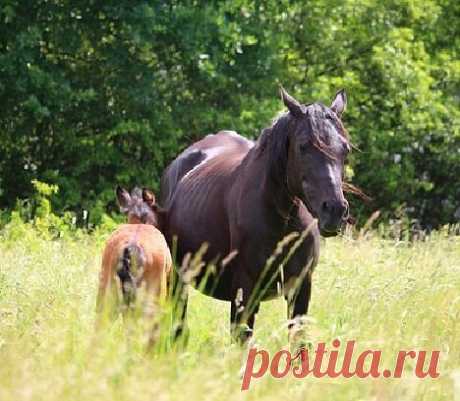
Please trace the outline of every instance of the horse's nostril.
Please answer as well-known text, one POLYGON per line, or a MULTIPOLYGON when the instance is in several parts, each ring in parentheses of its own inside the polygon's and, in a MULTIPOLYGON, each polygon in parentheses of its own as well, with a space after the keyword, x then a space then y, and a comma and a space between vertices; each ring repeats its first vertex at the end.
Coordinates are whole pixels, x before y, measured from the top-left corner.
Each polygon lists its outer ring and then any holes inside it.
POLYGON ((327 213, 335 218, 339 219, 342 218, 342 219, 347 217, 348 215, 349 206, 347 201, 342 201, 337 200, 333 201, 324 201, 322 204, 322 212, 327 213))

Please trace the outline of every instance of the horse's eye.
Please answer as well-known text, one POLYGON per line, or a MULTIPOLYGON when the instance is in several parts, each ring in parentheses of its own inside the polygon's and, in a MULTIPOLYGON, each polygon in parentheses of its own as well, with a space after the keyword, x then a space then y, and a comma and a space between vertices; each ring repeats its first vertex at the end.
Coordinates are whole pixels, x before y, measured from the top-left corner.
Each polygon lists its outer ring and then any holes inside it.
POLYGON ((299 145, 299 149, 301 153, 306 153, 308 151, 309 147, 310 146, 306 143, 304 143, 299 145))

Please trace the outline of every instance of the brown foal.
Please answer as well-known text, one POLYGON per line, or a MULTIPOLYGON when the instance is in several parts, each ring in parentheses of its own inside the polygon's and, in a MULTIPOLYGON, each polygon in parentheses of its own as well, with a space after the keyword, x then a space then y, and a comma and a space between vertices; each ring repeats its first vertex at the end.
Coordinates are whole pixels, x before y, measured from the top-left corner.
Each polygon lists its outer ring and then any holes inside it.
POLYGON ((146 189, 141 190, 136 188, 130 193, 124 189, 117 187, 116 192, 117 198, 121 211, 127 215, 128 223, 120 226, 107 240, 102 257, 102 266, 99 279, 99 290, 97 300, 98 326, 104 316, 114 318, 121 309, 124 316, 141 304, 141 313, 150 324, 149 342, 153 343, 158 335, 158 317, 156 312, 159 304, 167 295, 167 289, 168 277, 171 270, 172 260, 168 246, 160 230, 162 219, 162 211, 155 203, 155 198, 152 192, 146 189))

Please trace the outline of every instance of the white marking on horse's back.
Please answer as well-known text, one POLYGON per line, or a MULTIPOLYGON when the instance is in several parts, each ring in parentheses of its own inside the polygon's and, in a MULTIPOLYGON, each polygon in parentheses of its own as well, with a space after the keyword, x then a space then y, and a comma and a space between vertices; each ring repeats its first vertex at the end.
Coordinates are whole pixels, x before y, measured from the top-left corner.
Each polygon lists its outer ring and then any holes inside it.
POLYGON ((254 146, 254 142, 248 139, 243 136, 239 135, 236 131, 230 130, 224 130, 219 132, 219 133, 223 133, 232 137, 246 144, 247 145, 251 148, 254 146))
POLYGON ((236 131, 230 130, 223 130, 218 132, 220 135, 220 133, 229 135, 231 136, 240 137, 240 136, 236 131))
MULTIPOLYGON (((218 156, 229 149, 228 146, 217 146, 199 150, 205 155, 205 156, 201 162, 196 165, 183 176, 181 180, 186 179, 195 171, 209 161, 218 156)), ((205 138, 212 137, 216 135, 226 135, 231 137, 237 142, 238 146, 246 146, 250 149, 254 146, 254 142, 238 134, 237 132, 229 130, 224 130, 219 132, 216 134, 208 134, 205 138)))
POLYGON ((206 155, 204 159, 199 163, 196 165, 183 176, 181 180, 183 180, 187 178, 193 172, 201 166, 209 161, 219 155, 224 148, 223 146, 219 146, 217 147, 209 148, 205 150, 200 151, 206 155))

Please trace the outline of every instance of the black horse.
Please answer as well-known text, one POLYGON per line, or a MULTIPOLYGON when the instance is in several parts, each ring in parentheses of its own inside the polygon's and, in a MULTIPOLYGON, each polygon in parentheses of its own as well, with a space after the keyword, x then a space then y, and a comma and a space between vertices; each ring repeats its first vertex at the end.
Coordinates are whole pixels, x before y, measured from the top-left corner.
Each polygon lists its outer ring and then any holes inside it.
MULTIPOLYGON (((265 128, 256 142, 250 141, 234 132, 224 131, 206 137, 190 146, 169 165, 162 177, 160 203, 165 209, 164 233, 170 245, 176 249, 179 265, 186 254, 197 252, 204 242, 209 246, 203 256, 204 262, 213 264, 215 271, 211 274, 205 267, 195 278, 195 284, 206 294, 221 300, 231 301, 231 321, 234 334, 242 341, 251 335, 260 301, 283 294, 288 302, 288 314, 290 319, 307 314, 311 291, 312 273, 319 257, 319 235, 332 236, 337 234, 348 216, 348 204, 343 195, 342 180, 344 162, 350 150, 349 140, 341 121, 341 115, 346 106, 346 96, 343 90, 338 92, 330 107, 317 103, 302 105, 281 88, 282 99, 289 111, 278 117, 270 128, 265 128), (282 249, 267 263, 282 238, 297 232, 297 247, 289 253, 288 246, 282 249), (232 252, 234 257, 222 264, 223 259, 232 252), (206 276, 206 284, 200 283, 206 276)), ((184 304, 182 323, 185 316, 187 297, 182 297, 184 304)), ((179 271, 178 280, 183 280, 187 272, 179 271)))

